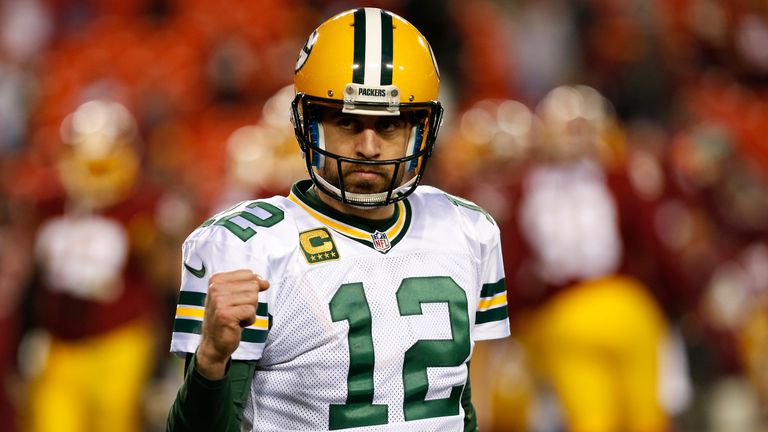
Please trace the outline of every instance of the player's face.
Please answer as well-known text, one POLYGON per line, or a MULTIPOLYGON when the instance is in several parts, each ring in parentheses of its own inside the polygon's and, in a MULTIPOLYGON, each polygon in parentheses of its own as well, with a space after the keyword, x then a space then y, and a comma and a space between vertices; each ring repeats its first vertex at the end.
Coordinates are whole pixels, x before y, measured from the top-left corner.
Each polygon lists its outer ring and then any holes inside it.
MULTIPOLYGON (((321 118, 323 125, 326 147, 328 151, 344 157, 374 161, 400 158, 404 156, 412 124, 406 116, 369 116, 345 114, 338 110, 327 109, 322 111, 321 118)), ((342 175, 346 192, 370 194, 388 191, 395 169, 395 164, 374 165, 358 164, 342 162, 342 175)), ((332 184, 340 187, 338 167, 335 160, 328 158, 321 171, 321 175, 332 184)), ((399 186, 405 171, 405 167, 401 163, 395 184, 399 186)))

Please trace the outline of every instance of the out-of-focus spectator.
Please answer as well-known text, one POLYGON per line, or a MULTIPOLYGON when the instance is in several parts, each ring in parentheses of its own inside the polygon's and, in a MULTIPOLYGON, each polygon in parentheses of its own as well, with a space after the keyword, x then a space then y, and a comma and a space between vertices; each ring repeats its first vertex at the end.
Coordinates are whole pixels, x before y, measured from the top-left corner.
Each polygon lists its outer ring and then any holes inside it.
POLYGON ((601 90, 612 102, 620 119, 627 120, 643 119, 662 122, 667 118, 670 101, 670 86, 674 84, 669 73, 669 63, 663 55, 663 45, 658 28, 664 23, 662 15, 648 3, 610 0, 588 0, 574 3, 574 14, 577 18, 578 36, 583 65, 582 74, 577 79, 601 90))
POLYGON ((717 260, 700 303, 690 314, 696 318, 689 337, 692 353, 692 369, 697 387, 696 411, 706 414, 707 423, 715 430, 758 430, 759 419, 767 413, 757 408, 766 404, 766 384, 765 365, 768 360, 765 325, 768 308, 768 222, 765 217, 768 212, 768 175, 760 151, 761 143, 755 139, 761 129, 762 98, 725 75, 717 74, 691 85, 677 108, 688 114, 681 121, 680 128, 669 149, 671 163, 677 174, 676 180, 695 197, 705 212, 708 223, 716 228, 717 238, 713 247, 717 260), (740 400, 738 405, 729 400, 740 400))
POLYGON ((27 64, 38 58, 42 50, 48 43, 53 33, 53 23, 51 13, 44 3, 38 0, 5 0, 0 3, 0 51, 4 52, 13 63, 27 64))
POLYGON ((506 98, 516 96, 516 65, 512 56, 502 54, 513 52, 513 47, 509 45, 505 24, 503 11, 499 5, 490 1, 470 2, 457 2, 451 2, 451 10, 458 29, 463 40, 463 47, 458 53, 461 73, 456 84, 457 99, 456 104, 457 108, 488 98, 506 98))
POLYGON ((20 152, 27 143, 29 132, 29 117, 36 100, 37 77, 30 72, 38 61, 52 34, 53 28, 51 13, 42 3, 36 0, 0 0, 0 158, 20 152))
POLYGON ((516 65, 518 72, 517 77, 508 77, 512 86, 518 90, 522 101, 534 104, 553 88, 576 79, 582 62, 579 49, 578 24, 577 3, 564 0, 527 0, 507 4, 506 9, 509 39, 511 57, 516 65))
POLYGON ((2 61, 2 56, 0 53, 0 159, 19 152, 25 144, 28 133, 28 108, 24 100, 30 96, 30 77, 19 67, 12 63, 6 63, 2 61))

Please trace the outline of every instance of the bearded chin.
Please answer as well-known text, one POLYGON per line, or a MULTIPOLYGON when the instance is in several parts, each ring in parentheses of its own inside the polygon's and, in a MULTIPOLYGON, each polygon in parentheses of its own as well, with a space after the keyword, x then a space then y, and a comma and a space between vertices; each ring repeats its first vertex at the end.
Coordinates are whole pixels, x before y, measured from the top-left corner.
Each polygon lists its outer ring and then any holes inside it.
MULTIPOLYGON (((366 180, 354 181, 349 181, 345 174, 344 188, 346 192, 367 194, 387 192, 391 181, 391 175, 386 174, 381 177, 381 181, 370 181, 366 180)), ((326 166, 322 170, 322 177, 331 184, 342 190, 342 187, 338 173, 326 166)), ((401 167, 398 171, 397 177, 394 188, 400 185, 404 176, 404 169, 401 167)), ((351 166, 349 169, 353 169, 351 166)))
POLYGON ((352 189, 351 192, 360 193, 375 193, 384 192, 388 185, 382 185, 378 187, 375 183, 368 181, 363 181, 355 184, 347 183, 346 185, 348 189, 352 189))
MULTIPOLYGON (((385 192, 389 184, 389 179, 384 182, 384 178, 379 182, 364 180, 360 180, 354 181, 350 180, 348 176, 345 176, 344 181, 344 188, 347 192, 368 194, 371 193, 376 193, 385 192)), ((337 175, 334 178, 335 182, 333 183, 341 190, 341 185, 337 175)))

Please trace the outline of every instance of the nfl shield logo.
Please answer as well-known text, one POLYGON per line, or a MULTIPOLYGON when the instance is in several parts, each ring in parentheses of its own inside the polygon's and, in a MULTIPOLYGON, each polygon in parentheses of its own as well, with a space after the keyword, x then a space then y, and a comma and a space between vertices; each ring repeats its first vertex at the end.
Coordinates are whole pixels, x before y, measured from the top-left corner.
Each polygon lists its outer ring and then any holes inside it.
POLYGON ((378 232, 380 231, 375 231, 371 236, 374 248, 378 251, 384 253, 388 251, 392 247, 386 233, 378 232))

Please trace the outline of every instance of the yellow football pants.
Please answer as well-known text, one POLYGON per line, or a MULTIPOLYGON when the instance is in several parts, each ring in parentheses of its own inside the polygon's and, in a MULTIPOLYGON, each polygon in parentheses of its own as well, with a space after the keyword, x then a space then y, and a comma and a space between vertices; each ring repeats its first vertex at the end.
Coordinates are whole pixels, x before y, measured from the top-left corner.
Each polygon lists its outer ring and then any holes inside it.
POLYGON ((30 392, 29 432, 103 432, 136 432, 141 430, 140 418, 140 407, 141 393, 148 378, 152 361, 153 337, 149 326, 142 322, 127 325, 99 336, 75 342, 56 340, 52 341, 47 363, 41 375, 31 384, 30 392))
POLYGON ((661 311, 645 287, 633 279, 622 277, 611 277, 586 282, 570 287, 557 295, 532 314, 517 321, 517 335, 528 353, 530 366, 552 385, 560 401, 568 430, 572 432, 659 432, 667 429, 667 419, 658 398, 658 350, 668 330, 661 311))

